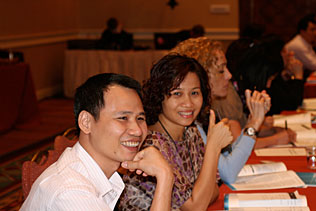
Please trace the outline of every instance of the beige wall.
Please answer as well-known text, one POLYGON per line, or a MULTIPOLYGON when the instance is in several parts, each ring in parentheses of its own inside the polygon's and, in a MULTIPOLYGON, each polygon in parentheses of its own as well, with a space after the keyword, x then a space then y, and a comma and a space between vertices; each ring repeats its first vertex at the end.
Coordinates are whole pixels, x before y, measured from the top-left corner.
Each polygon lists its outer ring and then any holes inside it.
POLYGON ((79 5, 76 0, 31 0, 33 1, 25 0, 12 0, 8 1, 4 0, 1 0, 0 13, 1 20, 0 21, 0 36, 12 36, 42 33, 78 29, 78 7, 79 5))
POLYGON ((107 0, 53 0, 11 0, 9 1, 1 0, 0 13, 0 48, 22 51, 25 57, 25 61, 30 64, 34 82, 38 98, 41 99, 62 90, 63 78, 64 52, 66 48, 66 40, 73 39, 79 37, 92 37, 99 36, 100 32, 104 29, 106 21, 109 17, 116 17, 122 22, 124 27, 134 33, 134 37, 139 41, 143 39, 147 42, 152 42, 152 33, 156 31, 175 31, 181 29, 187 29, 196 24, 203 24, 208 32, 219 35, 213 39, 224 39, 226 44, 230 41, 230 32, 236 33, 238 29, 238 0, 177 0, 179 4, 174 10, 170 9, 167 5, 168 0, 125 0, 121 1, 107 0), (214 5, 228 5, 230 8, 230 12, 226 14, 212 14, 209 6, 214 5))
POLYGON ((196 24, 202 24, 207 28, 238 28, 238 1, 234 0, 178 0, 179 5, 172 10, 167 4, 168 0, 126 0, 122 1, 96 0, 91 1, 81 0, 80 3, 80 28, 99 28, 105 27, 106 20, 110 17, 117 17, 124 25, 124 27, 133 29, 160 28, 172 29, 175 28, 189 28, 196 24), (210 5, 230 5, 230 14, 212 14, 210 11, 210 5))
POLYGON ((24 0, 11 0, 9 1, 1 0, 0 13, 0 48, 10 49, 23 52, 25 60, 30 66, 38 98, 39 99, 52 95, 52 94, 62 90, 62 83, 64 56, 64 50, 66 49, 65 40, 73 34, 78 32, 78 5, 78 1, 74 0, 56 0, 52 1, 48 0, 34 0, 30 1, 24 0))

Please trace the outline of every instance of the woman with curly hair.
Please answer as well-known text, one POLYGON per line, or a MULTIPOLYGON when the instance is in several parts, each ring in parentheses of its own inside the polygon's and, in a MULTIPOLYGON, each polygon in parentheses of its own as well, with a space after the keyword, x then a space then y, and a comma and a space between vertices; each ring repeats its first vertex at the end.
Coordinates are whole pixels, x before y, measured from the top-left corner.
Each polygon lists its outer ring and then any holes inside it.
MULTIPOLYGON (((175 54, 171 54, 164 57, 154 65, 151 71, 150 77, 143 86, 143 96, 144 108, 146 115, 146 121, 149 126, 149 133, 142 147, 154 146, 160 150, 162 154, 172 167, 175 179, 172 195, 172 210, 205 210, 218 197, 217 172, 217 165, 220 151, 233 140, 225 119, 215 125, 215 116, 213 111, 209 112, 210 98, 210 88, 208 82, 208 76, 205 70, 195 59, 175 54), (202 123, 206 121, 209 114, 209 126, 206 146, 203 142, 199 132, 194 123, 195 119, 202 123)), ((126 184, 126 188, 120 200, 120 210, 149 210, 155 190, 156 182, 153 177, 140 177, 134 173, 123 177, 126 184)))

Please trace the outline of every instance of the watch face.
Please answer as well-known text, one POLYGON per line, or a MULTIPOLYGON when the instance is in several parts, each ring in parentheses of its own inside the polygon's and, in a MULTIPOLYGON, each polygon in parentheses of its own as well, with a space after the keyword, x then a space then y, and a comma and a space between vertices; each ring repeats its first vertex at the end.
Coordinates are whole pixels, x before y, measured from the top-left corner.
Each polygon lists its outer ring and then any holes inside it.
POLYGON ((255 129, 253 128, 247 128, 247 134, 251 136, 254 136, 256 133, 255 129))

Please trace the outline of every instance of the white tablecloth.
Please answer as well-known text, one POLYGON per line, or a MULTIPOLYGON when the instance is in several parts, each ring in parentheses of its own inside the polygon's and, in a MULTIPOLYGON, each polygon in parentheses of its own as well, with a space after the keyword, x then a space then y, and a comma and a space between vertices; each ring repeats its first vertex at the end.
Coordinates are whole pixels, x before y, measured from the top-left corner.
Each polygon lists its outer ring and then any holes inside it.
POLYGON ((65 96, 70 97, 74 96, 75 89, 83 83, 90 77, 97 74, 102 73, 107 73, 107 72, 124 74, 132 77, 141 83, 149 77, 152 65, 165 55, 167 54, 167 51, 160 50, 158 51, 151 50, 141 51, 116 51, 94 50, 67 50, 65 54, 64 83, 64 92, 65 96))

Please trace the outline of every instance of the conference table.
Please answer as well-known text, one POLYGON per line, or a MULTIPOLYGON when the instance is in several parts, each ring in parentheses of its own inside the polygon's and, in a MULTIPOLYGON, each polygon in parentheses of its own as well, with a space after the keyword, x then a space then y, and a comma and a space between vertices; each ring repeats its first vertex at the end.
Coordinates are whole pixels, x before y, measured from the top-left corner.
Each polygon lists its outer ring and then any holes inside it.
POLYGON ((67 97, 74 97, 75 89, 87 80, 91 76, 101 73, 118 73, 127 75, 135 79, 141 83, 149 77, 152 65, 165 55, 168 53, 164 50, 158 50, 122 51, 100 50, 66 50, 65 55, 64 80, 64 95, 67 97))
MULTIPOLYGON (((307 198, 307 202, 309 207, 311 211, 316 210, 316 187, 298 188, 275 189, 273 190, 262 190, 240 191, 234 191, 229 188, 226 184, 222 184, 219 189, 220 193, 218 199, 210 206, 209 206, 208 210, 224 210, 224 198, 225 194, 234 193, 262 193, 285 192, 294 192, 297 190, 301 195, 305 195, 307 198)), ((286 166, 288 170, 292 170, 296 172, 311 172, 316 173, 316 170, 312 170, 307 167, 307 161, 306 156, 256 156, 254 151, 249 158, 246 164, 258 164, 262 161, 283 162, 286 166)), ((284 111, 283 114, 287 115, 294 114, 294 111, 284 111)), ((313 128, 316 128, 316 124, 312 124, 313 128)))
POLYGON ((0 106, 0 115, 2 120, 0 122, 0 133, 5 132, 12 128, 22 128, 26 127, 29 122, 37 118, 39 114, 37 100, 31 73, 29 65, 25 63, 8 63, 10 62, 0 64, 0 97, 1 101, 0 106))
POLYGON ((316 72, 315 72, 311 74, 307 79, 304 86, 304 98, 316 98, 316 72))

